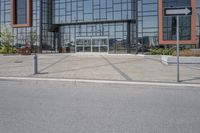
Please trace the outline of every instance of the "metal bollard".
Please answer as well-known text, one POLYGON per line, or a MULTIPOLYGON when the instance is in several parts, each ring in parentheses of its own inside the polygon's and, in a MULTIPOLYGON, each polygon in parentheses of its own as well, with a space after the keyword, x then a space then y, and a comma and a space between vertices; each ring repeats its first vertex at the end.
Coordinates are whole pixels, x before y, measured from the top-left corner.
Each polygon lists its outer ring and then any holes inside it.
POLYGON ((33 74, 38 74, 38 62, 36 53, 33 57, 33 74))

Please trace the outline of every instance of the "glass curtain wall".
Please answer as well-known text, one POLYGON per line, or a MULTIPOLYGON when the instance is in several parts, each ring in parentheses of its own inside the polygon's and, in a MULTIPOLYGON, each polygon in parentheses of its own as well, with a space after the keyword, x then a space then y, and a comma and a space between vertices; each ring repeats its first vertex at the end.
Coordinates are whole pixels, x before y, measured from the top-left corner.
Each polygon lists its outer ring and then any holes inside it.
MULTIPOLYGON (((164 31, 163 38, 165 40, 176 40, 176 28, 172 27, 173 23, 176 23, 176 17, 163 17, 164 24, 163 27, 163 33, 164 31)), ((180 34, 179 32, 180 36, 180 40, 190 40, 191 38, 191 17, 189 16, 180 16, 180 34)), ((175 6, 180 7, 191 6, 191 0, 163 0, 163 8, 168 7, 177 7, 175 6)))
POLYGON ((53 24, 62 24, 80 22, 88 22, 111 20, 121 20, 132 19, 132 8, 133 0, 53 0, 53 24))
POLYGON ((0 0, 0 30, 2 30, 2 29, 5 25, 9 25, 10 19, 11 19, 10 15, 11 9, 10 10, 11 1, 9 0, 0 0))
POLYGON ((44 52, 54 52, 55 50, 54 32, 50 32, 52 24, 52 15, 51 17, 52 11, 52 1, 46 0, 41 0, 40 3, 42 7, 40 10, 41 15, 40 19, 42 20, 40 26, 41 24, 40 32, 41 36, 40 43, 41 41, 41 45, 40 50, 44 52))
POLYGON ((67 46, 68 44, 75 45, 76 38, 83 37, 108 37, 109 39, 109 53, 127 53, 127 23, 113 23, 109 24, 87 24, 72 26, 64 26, 60 27, 61 38, 61 42, 62 46, 67 46))
POLYGON ((59 26, 59 38, 61 47, 65 47, 69 44, 75 47, 76 43, 76 38, 81 37, 109 37, 109 53, 127 53, 135 50, 137 37, 136 31, 137 29, 135 21, 136 17, 137 5, 137 0, 86 0, 82 1, 78 0, 53 0, 52 7, 53 10, 52 15, 52 22, 55 27, 55 25, 59 26))
POLYGON ((139 52, 144 52, 149 48, 153 46, 159 45, 158 44, 158 0, 138 0, 138 48, 139 52))
POLYGON ((33 45, 35 45, 39 46, 40 34, 40 0, 32 0, 32 27, 24 28, 13 28, 10 26, 11 18, 10 16, 11 12, 11 0, 0 0, 0 25, 1 31, 6 25, 12 28, 13 35, 14 41, 13 40, 13 45, 18 46, 24 45, 27 41, 29 44, 28 40, 30 32, 36 32, 37 36, 37 42, 33 45))

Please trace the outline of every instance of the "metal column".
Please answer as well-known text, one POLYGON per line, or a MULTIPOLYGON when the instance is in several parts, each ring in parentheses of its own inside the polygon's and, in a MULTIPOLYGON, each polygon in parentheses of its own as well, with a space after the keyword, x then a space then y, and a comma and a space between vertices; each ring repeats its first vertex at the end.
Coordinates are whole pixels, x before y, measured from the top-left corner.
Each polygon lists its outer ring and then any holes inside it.
POLYGON ((179 69, 179 16, 176 17, 177 21, 177 25, 176 29, 177 39, 177 82, 180 82, 179 69))
POLYGON ((131 49, 131 45, 130 42, 131 44, 130 35, 130 30, 131 32, 130 27, 130 21, 128 21, 127 24, 127 50, 128 48, 127 53, 130 53, 131 52, 130 47, 131 49))

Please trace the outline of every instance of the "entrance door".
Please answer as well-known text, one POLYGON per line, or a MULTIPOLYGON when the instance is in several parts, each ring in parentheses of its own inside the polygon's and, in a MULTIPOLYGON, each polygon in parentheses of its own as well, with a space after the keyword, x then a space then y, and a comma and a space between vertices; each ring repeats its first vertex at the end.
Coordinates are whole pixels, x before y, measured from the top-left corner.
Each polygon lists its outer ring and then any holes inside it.
POLYGON ((100 43, 99 39, 92 39, 92 52, 100 52, 99 47, 100 43))
POLYGON ((86 39, 84 40, 83 41, 84 46, 83 44, 84 49, 84 52, 91 52, 91 39, 86 39))
POLYGON ((76 52, 84 52, 84 45, 82 44, 84 44, 83 41, 84 40, 78 39, 80 40, 76 40, 76 52))
POLYGON ((76 39, 76 52, 83 52, 88 53, 86 52, 99 53, 108 53, 109 49, 109 42, 108 37, 79 37, 77 38, 76 39))
POLYGON ((100 42, 100 49, 99 47, 101 53, 102 52, 109 52, 108 49, 109 44, 108 46, 109 42, 109 40, 107 39, 101 39, 99 40, 100 42))

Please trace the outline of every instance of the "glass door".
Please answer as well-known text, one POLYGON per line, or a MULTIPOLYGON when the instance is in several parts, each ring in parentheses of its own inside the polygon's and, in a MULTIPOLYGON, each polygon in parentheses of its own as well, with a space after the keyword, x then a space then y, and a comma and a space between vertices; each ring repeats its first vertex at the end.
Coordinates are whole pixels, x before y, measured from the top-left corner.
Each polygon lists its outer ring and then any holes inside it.
POLYGON ((85 52, 100 53, 108 53, 109 49, 109 41, 108 37, 80 37, 76 39, 76 52, 85 52))
POLYGON ((92 39, 92 52, 100 52, 99 48, 100 40, 98 39, 92 39))
POLYGON ((91 52, 91 39, 85 39, 83 40, 84 44, 84 52, 91 52))
POLYGON ((103 53, 108 52, 108 48, 109 44, 108 46, 109 41, 108 43, 109 40, 105 38, 106 39, 100 39, 100 52, 105 52, 103 53))
POLYGON ((76 52, 84 52, 84 48, 83 41, 82 39, 77 39, 76 42, 76 52))

